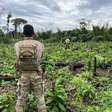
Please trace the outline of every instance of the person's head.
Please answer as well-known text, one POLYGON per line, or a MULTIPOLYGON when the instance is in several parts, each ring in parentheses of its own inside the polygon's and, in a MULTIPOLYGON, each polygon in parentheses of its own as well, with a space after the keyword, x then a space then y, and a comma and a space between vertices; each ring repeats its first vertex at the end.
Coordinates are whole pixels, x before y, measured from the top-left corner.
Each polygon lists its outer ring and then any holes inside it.
POLYGON ((26 24, 23 29, 23 33, 25 37, 30 38, 34 36, 34 29, 32 25, 28 24, 26 24))

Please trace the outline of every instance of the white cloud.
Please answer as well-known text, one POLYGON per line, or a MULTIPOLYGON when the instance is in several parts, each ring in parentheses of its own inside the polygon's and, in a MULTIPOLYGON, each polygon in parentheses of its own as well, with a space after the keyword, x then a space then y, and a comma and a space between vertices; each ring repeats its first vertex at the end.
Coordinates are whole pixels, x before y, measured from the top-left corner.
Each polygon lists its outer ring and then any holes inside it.
MULTIPOLYGON (((44 30, 60 28, 62 30, 71 29, 77 27, 79 23, 79 19, 83 18, 90 19, 92 20, 94 24, 102 24, 103 22, 107 22, 108 20, 111 24, 112 15, 111 17, 112 9, 111 7, 112 3, 112 2, 108 3, 108 1, 104 0, 100 3, 99 0, 29 0, 21 0, 23 1, 17 0, 0 0, 0 12, 5 12, 7 13, 12 12, 13 17, 21 17, 29 21, 29 23, 33 24, 37 30, 44 29, 44 30), (106 4, 107 6, 104 5, 106 4), (4 7, 4 11, 3 9, 4 7), (101 22, 102 19, 102 23, 101 22), (100 20, 100 23, 99 22, 100 20)), ((6 15, 1 16, 3 17, 0 16, 1 19, 3 24, 6 24, 6 15)))

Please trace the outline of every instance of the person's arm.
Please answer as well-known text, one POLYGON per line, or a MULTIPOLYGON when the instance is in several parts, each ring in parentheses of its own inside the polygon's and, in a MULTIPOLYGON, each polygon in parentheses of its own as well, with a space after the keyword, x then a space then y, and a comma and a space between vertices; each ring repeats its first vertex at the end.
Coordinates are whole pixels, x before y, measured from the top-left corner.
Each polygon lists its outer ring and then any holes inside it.
POLYGON ((40 60, 40 65, 42 63, 44 55, 44 44, 41 45, 41 49, 40 60))
POLYGON ((42 61, 44 49, 44 45, 41 43, 40 42, 37 46, 37 61, 39 64, 40 66, 41 61, 42 61))
POLYGON ((18 43, 16 43, 15 46, 16 55, 16 59, 20 58, 19 57, 19 50, 18 43))
POLYGON ((19 50, 18 43, 16 43, 15 46, 16 57, 16 61, 15 65, 16 71, 19 71, 19 63, 18 65, 19 57, 19 50))

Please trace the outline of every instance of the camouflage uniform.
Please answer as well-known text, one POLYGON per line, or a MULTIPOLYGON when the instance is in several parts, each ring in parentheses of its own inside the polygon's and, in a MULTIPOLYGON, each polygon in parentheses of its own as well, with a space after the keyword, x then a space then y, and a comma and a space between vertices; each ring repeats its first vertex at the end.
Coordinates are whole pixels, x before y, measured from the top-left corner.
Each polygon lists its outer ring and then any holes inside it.
MULTIPOLYGON (((46 109, 44 95, 44 91, 42 78, 42 74, 40 72, 32 71, 22 71, 20 75, 21 77, 18 82, 17 96, 18 96, 16 105, 15 109, 16 107, 16 112, 24 112, 24 109, 26 105, 26 101, 29 89, 30 89, 30 85, 32 84, 33 86, 34 94, 38 103, 38 105, 37 103, 38 112, 46 112, 46 109)), ((19 46, 21 46, 21 44, 26 44, 31 42, 32 43, 36 45, 37 45, 38 56, 37 59, 38 63, 40 63, 42 54, 44 48, 43 44, 37 41, 33 40, 23 40, 25 41, 21 41, 15 44, 15 47, 17 58, 18 61, 19 53, 19 46)), ((40 67, 38 68, 40 69, 40 67)), ((42 70, 38 70, 40 71, 42 70)))
POLYGON ((67 38, 64 43, 65 47, 65 49, 69 48, 70 46, 69 47, 70 43, 70 39, 67 38))

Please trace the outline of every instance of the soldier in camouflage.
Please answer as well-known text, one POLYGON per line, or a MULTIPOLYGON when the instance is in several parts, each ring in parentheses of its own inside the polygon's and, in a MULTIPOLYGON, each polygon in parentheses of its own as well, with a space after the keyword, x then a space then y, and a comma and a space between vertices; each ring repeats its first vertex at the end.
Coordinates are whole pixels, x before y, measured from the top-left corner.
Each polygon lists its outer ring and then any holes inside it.
MULTIPOLYGON (((20 78, 18 82, 17 97, 16 108, 15 106, 16 112, 24 112, 25 107, 26 105, 26 101, 29 89, 30 89, 30 85, 33 85, 34 94, 38 103, 37 106, 38 110, 36 111, 41 112, 46 112, 46 108, 44 96, 44 90, 42 76, 42 72, 41 68, 42 67, 38 66, 38 71, 21 71, 20 74, 20 78)), ((37 60, 34 61, 37 61, 39 65, 40 65, 40 63, 42 55, 44 49, 44 45, 40 42, 35 40, 33 40, 34 30, 32 26, 30 25, 26 25, 24 26, 24 30, 23 32, 24 36, 25 36, 23 41, 20 41, 15 44, 15 48, 17 57, 17 61, 19 60, 19 50, 21 49, 19 49, 21 45, 32 44, 36 46, 37 56, 37 60)), ((19 70, 19 66, 17 62, 16 66, 16 69, 19 70)))
POLYGON ((64 45, 65 49, 68 49, 70 46, 70 39, 68 38, 66 39, 65 40, 64 45))

